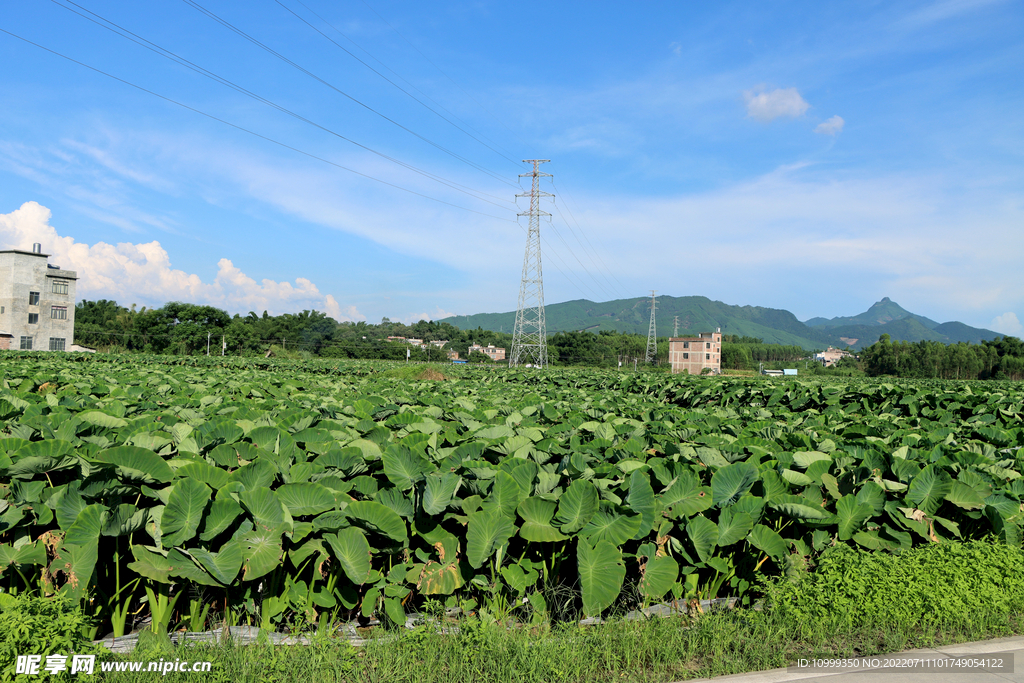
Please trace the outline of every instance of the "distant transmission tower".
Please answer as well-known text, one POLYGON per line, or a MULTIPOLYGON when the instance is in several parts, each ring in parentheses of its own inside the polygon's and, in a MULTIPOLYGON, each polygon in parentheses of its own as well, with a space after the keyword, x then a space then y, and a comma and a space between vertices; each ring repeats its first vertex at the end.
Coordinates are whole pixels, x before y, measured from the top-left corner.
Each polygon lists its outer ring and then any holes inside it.
POLYGON ((533 171, 519 176, 532 178, 531 192, 517 195, 517 197, 530 197, 530 211, 517 214, 521 216, 529 216, 529 226, 510 361, 511 367, 530 364, 536 367, 546 367, 548 363, 545 320, 540 233, 540 217, 551 215, 540 209, 540 197, 554 197, 550 194, 539 190, 540 177, 553 177, 549 174, 539 172, 539 165, 550 160, 524 160, 524 163, 533 163, 533 171))
POLYGON ((651 290, 651 314, 649 332, 646 353, 646 362, 650 363, 655 361, 657 353, 656 330, 655 314, 656 308, 655 290, 651 290))
POLYGON ((673 337, 678 337, 678 316, 674 316, 674 328, 673 337))

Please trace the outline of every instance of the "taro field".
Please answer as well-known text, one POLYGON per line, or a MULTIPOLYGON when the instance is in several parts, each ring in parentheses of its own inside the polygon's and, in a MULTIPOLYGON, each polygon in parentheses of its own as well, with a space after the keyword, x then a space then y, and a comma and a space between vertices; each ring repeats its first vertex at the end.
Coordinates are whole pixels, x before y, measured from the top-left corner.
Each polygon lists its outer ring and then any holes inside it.
POLYGON ((145 620, 156 628, 202 630, 225 620, 285 631, 355 621, 404 624, 408 613, 458 607, 491 619, 538 623, 604 615, 650 603, 732 597, 749 604, 765 580, 813 570, 816 556, 830 545, 849 544, 880 552, 987 537, 1020 547, 1024 522, 1022 387, 1014 383, 919 381, 796 381, 790 378, 708 378, 577 370, 518 372, 509 369, 437 367, 444 379, 416 380, 397 363, 158 358, 9 353, 0 365, 0 588, 7 592, 70 593, 97 620, 96 633, 121 635, 145 620))

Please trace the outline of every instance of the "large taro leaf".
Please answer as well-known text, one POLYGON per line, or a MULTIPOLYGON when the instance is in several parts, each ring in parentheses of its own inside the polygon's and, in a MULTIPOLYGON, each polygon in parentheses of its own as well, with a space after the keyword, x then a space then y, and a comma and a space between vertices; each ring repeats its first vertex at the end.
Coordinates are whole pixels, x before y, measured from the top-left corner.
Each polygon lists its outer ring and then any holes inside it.
POLYGON ((656 509, 655 495, 647 473, 637 470, 632 472, 630 480, 629 494, 627 498, 627 503, 632 510, 641 514, 642 518, 642 523, 635 536, 636 540, 646 537, 654 526, 656 509))
POLYGON ((160 583, 170 583, 170 576, 173 566, 165 555, 153 548, 136 544, 130 548, 136 562, 129 563, 127 567, 141 576, 160 583))
POLYGON ((173 487, 161 519, 162 545, 166 548, 180 545, 194 537, 201 523, 205 508, 211 497, 211 491, 204 483, 190 479, 180 479, 173 487))
POLYGON ((166 462, 158 455, 149 450, 132 446, 118 446, 101 452, 95 457, 96 462, 108 463, 115 466, 119 475, 128 479, 151 483, 158 482, 163 483, 170 482, 174 477, 174 472, 166 462))
POLYGON ((87 505, 79 491, 80 482, 71 482, 65 485, 59 493, 59 498, 55 501, 51 498, 51 502, 57 503, 55 511, 59 528, 64 530, 68 529, 74 522, 77 518, 79 514, 87 505))
POLYGON ((531 542, 551 542, 563 540, 567 537, 553 527, 550 522, 555 513, 556 503, 538 498, 529 498, 518 505, 517 512, 524 521, 519 531, 520 537, 531 542))
POLYGON ((467 536, 467 558, 474 569, 479 567, 500 547, 507 543, 509 538, 515 533, 515 527, 512 518, 506 516, 498 509, 479 511, 469 516, 467 536))
POLYGON ((240 536, 238 540, 241 548, 243 560, 243 580, 248 581, 261 577, 276 568, 280 563, 282 556, 281 530, 262 528, 257 528, 240 536))
POLYGON ((907 498, 928 515, 933 515, 938 509, 944 499, 952 490, 952 480, 948 474, 934 465, 928 465, 918 474, 914 478, 910 483, 907 498))
POLYGON ((138 509, 135 505, 124 503, 118 505, 111 510, 102 532, 106 536, 118 536, 129 535, 143 528, 148 518, 148 509, 138 509))
POLYGON ((293 517, 319 514, 335 507, 335 498, 329 489, 319 484, 313 483, 295 483, 282 485, 276 491, 277 496, 283 503, 293 517))
POLYGON ((181 466, 176 469, 176 473, 179 478, 186 478, 202 482, 214 489, 219 489, 225 485, 230 481, 230 477, 229 473, 222 469, 215 467, 204 461, 195 461, 181 466))
POLYGON ((239 493, 239 499, 241 503, 250 514, 253 520, 258 526, 269 529, 279 530, 283 528, 292 526, 290 515, 275 492, 265 487, 244 491, 239 493))
POLYGON ((452 500, 462 481, 457 474, 449 472, 443 475, 433 474, 426 477, 422 498, 422 506, 425 513, 429 515, 437 515, 442 514, 452 500))
POLYGON ((229 528, 242 513, 242 508, 236 501, 229 496, 219 496, 212 504, 204 519, 200 532, 200 540, 209 541, 229 528))
POLYGON ((754 520, 749 513, 736 511, 734 507, 723 509, 720 514, 718 522, 718 546, 723 547, 730 545, 744 539, 753 527, 754 520))
POLYGON ((705 510, 712 506, 713 502, 712 489, 708 487, 702 487, 699 480, 689 471, 683 471, 666 490, 659 494, 660 504, 671 511, 671 516, 676 519, 683 517, 689 517, 705 510))
POLYGON ((47 439, 28 443, 11 454, 10 459, 13 463, 6 468, 6 475, 12 479, 23 478, 29 478, 33 475, 73 467, 81 463, 81 459, 73 454, 74 445, 67 441, 55 439, 47 439))
POLYGON ((348 504, 344 511, 351 523, 362 528, 388 537, 395 541, 405 543, 408 539, 408 533, 405 522, 395 511, 380 503, 373 501, 358 501, 348 504))
POLYGON ((769 500, 769 506, 792 517, 802 520, 811 521, 818 521, 832 519, 832 514, 810 499, 794 495, 780 495, 769 500))
POLYGON ((613 604, 620 592, 625 573, 620 550, 612 543, 606 540, 600 541, 594 547, 581 539, 577 552, 578 571, 581 583, 584 612, 589 616, 598 616, 605 609, 613 604))
POLYGON ((232 480, 239 482, 248 490, 271 487, 278 475, 278 470, 273 463, 261 456, 256 460, 247 464, 234 472, 230 474, 232 480))
POLYGON ((786 543, 778 533, 766 526, 759 524, 753 528, 748 537, 748 541, 755 547, 770 556, 777 561, 781 561, 787 553, 787 547, 786 543))
POLYGON ((836 503, 836 515, 838 519, 838 532, 840 540, 850 540, 859 529, 863 523, 873 515, 872 507, 860 502, 853 495, 845 495, 836 503))
POLYGON ((506 517, 513 517, 519 503, 527 497, 514 477, 506 472, 500 470, 494 478, 490 493, 483 502, 482 509, 487 510, 496 510, 506 517))
POLYGON ((417 587, 420 593, 424 595, 450 595, 465 584, 465 578, 462 573, 460 561, 456 560, 447 563, 429 562, 420 568, 419 573, 415 578, 417 587))
POLYGON ((710 558, 719 539, 719 527, 704 516, 695 516, 686 526, 686 531, 701 561, 705 562, 710 558))
POLYGON ((578 531, 588 524, 599 509, 599 494, 597 489, 591 482, 581 479, 577 479, 562 493, 558 501, 558 508, 554 521, 563 533, 572 533, 578 531))
POLYGON ((758 477, 758 470, 756 465, 748 462, 738 462, 719 468, 713 476, 711 483, 713 503, 718 507, 722 508, 734 503, 744 494, 748 492, 758 477))
POLYGON ((679 572, 678 563, 672 557, 664 556, 656 556, 641 565, 641 578, 639 584, 640 591, 647 597, 658 601, 670 590, 677 580, 679 572))
POLYGON ((359 529, 351 527, 339 530, 336 534, 326 534, 323 538, 330 546, 348 578, 356 585, 361 585, 365 583, 369 575, 371 567, 371 549, 364 533, 359 529))
POLYGON ((608 504, 604 504, 579 533, 580 537, 588 539, 591 544, 595 544, 605 539, 618 547, 633 538, 637 533, 642 523, 642 518, 639 514, 629 515, 621 514, 608 504))
POLYGON ((232 584, 237 576, 242 564, 243 559, 242 546, 238 541, 229 541, 221 546, 218 552, 214 552, 201 548, 193 548, 188 551, 217 581, 226 586, 232 584))
POLYGON ((82 421, 98 427, 114 429, 124 427, 128 424, 126 420, 102 412, 97 410, 88 410, 76 414, 76 417, 82 421))
POLYGON ((867 481, 857 493, 857 498, 858 502, 868 505, 871 509, 873 515, 878 515, 883 511, 886 500, 886 495, 884 490, 880 485, 873 481, 867 481))
POLYGON ((46 550, 43 541, 37 541, 25 544, 16 549, 10 544, 0 544, 0 577, 11 566, 17 566, 29 564, 43 566, 47 564, 46 550))
POLYGON ((194 558, 177 549, 169 549, 167 557, 172 566, 171 573, 172 577, 184 579, 195 584, 219 587, 221 584, 206 571, 204 567, 200 566, 194 558))
POLYGON ((405 491, 410 489, 424 479, 425 475, 434 469, 433 465, 422 455, 416 451, 404 446, 392 444, 383 452, 382 459, 385 474, 390 481, 401 490, 405 491))
POLYGON ((963 509, 968 510, 976 510, 985 508, 985 500, 975 489, 959 481, 952 481, 950 490, 945 496, 946 500, 963 509))

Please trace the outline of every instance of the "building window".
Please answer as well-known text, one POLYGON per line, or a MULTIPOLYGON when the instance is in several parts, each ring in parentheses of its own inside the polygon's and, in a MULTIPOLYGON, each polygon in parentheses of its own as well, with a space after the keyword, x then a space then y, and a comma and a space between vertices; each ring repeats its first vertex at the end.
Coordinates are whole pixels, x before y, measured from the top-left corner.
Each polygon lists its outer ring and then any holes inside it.
POLYGON ((31 350, 32 346, 33 338, 30 336, 22 336, 20 339, 20 350, 31 350))
POLYGON ((683 342, 683 348, 688 349, 689 347, 689 342, 683 342))
POLYGON ((29 292, 29 305, 38 305, 40 297, 40 292, 29 292))
POLYGON ((706 360, 710 360, 711 356, 710 354, 706 354, 706 360))
POLYGON ((49 338, 49 351, 65 351, 65 338, 49 338))
POLYGON ((683 354, 683 358, 684 360, 688 360, 689 358, 689 354, 684 352, 683 354))
POLYGON ((710 342, 707 342, 706 344, 706 348, 709 349, 711 348, 711 346, 710 342))
POLYGON ((38 322, 38 313, 29 313, 28 316, 28 324, 37 324, 38 322))
POLYGON ((52 283, 52 293, 59 294, 67 295, 69 292, 69 287, 68 282, 55 280, 52 283))
POLYGON ((59 306, 51 306, 51 319, 62 320, 67 320, 67 307, 59 306))

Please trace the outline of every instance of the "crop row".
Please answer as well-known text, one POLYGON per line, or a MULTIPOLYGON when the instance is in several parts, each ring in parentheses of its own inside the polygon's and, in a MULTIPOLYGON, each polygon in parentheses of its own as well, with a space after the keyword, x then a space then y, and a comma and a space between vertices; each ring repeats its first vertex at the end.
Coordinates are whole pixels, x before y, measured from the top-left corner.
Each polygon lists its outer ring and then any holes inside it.
POLYGON ((0 399, 0 584, 11 590, 64 590, 80 598, 120 634, 143 600, 155 623, 168 625, 174 611, 199 629, 211 604, 246 613, 266 626, 360 615, 403 623, 405 613, 430 599, 533 619, 601 613, 617 604, 734 594, 747 597, 759 579, 806 571, 824 548, 841 542, 887 552, 920 544, 993 535, 1019 547, 1024 519, 1024 483, 1021 479, 1021 391, 1009 383, 808 383, 567 371, 539 374, 474 370, 442 382, 403 382, 372 364, 176 365, 152 361, 122 363, 22 356, 4 368, 0 399))

